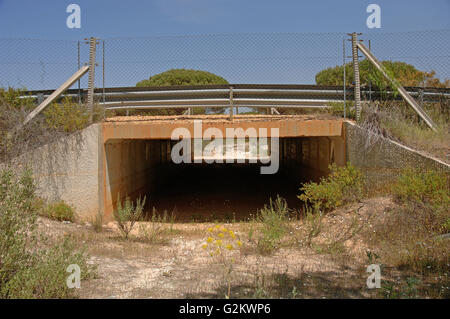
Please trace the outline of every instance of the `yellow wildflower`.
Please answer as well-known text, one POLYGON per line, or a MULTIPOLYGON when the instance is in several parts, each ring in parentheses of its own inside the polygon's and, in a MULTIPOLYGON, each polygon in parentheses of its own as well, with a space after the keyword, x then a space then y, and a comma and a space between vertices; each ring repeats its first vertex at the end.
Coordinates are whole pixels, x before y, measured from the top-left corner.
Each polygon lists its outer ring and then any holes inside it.
POLYGON ((238 246, 242 246, 242 242, 238 240, 237 242, 236 242, 238 246))
POLYGON ((207 247, 207 244, 203 244, 202 247, 204 249, 208 248, 207 247))
POLYGON ((230 244, 228 244, 227 246, 226 244, 226 249, 231 250, 233 250, 234 247, 230 244))
POLYGON ((216 240, 216 242, 215 242, 217 246, 222 246, 222 240, 216 240))
POLYGON ((219 233, 218 235, 220 238, 224 238, 224 234, 223 233, 219 233))
POLYGON ((207 243, 211 243, 215 240, 211 237, 208 237, 207 239, 207 243))
POLYGON ((231 237, 231 238, 235 239, 236 237, 233 231, 231 230, 230 229, 229 233, 231 237))
POLYGON ((208 232, 211 232, 209 233, 213 232, 213 228, 211 226, 209 229, 208 227, 208 232))

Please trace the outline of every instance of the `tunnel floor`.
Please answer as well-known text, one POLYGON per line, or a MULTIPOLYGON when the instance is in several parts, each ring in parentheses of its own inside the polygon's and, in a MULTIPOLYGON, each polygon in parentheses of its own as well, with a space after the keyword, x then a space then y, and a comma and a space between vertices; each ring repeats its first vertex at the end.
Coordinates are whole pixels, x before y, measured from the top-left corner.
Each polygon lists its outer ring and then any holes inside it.
MULTIPOLYGON (((151 192, 147 191, 146 196, 147 200, 145 210, 147 219, 151 215, 154 207, 157 214, 161 215, 165 210, 169 215, 174 214, 176 222, 201 221, 246 220, 269 202, 269 198, 275 199, 277 194, 286 199, 290 208, 298 209, 304 206, 297 197, 301 181, 294 181, 282 172, 271 175, 260 175, 260 165, 218 164, 185 164, 176 168, 176 174, 169 177, 162 175, 156 179, 154 183, 158 187, 151 192)), ((173 172, 173 168, 167 171, 173 172)))

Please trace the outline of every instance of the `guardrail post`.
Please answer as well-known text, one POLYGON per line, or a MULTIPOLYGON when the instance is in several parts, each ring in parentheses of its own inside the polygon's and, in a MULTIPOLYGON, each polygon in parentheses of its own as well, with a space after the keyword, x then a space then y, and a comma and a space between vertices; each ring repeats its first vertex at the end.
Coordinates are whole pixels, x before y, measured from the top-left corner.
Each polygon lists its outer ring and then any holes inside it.
POLYGON ((361 98, 360 83, 359 64, 358 55, 357 38, 357 34, 358 33, 354 32, 351 34, 352 50, 353 67, 354 73, 354 82, 355 80, 354 89, 355 101, 356 115, 356 119, 358 122, 360 118, 361 108, 361 98))

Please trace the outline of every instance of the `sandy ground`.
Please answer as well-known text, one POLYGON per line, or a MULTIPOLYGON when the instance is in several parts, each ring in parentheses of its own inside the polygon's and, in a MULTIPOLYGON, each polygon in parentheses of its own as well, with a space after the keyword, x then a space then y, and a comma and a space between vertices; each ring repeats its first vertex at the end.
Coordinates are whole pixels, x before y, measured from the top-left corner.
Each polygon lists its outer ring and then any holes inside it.
MULTIPOLYGON (((78 293, 81 298, 223 298, 227 290, 224 267, 217 258, 209 256, 201 247, 207 236, 207 229, 214 225, 209 223, 175 223, 171 231, 152 242, 143 240, 141 232, 143 226, 149 226, 149 223, 143 222, 136 226, 129 240, 122 239, 114 222, 104 225, 102 232, 96 233, 90 224, 65 223, 39 218, 39 226, 41 230, 56 240, 62 236, 71 236, 87 248, 90 263, 97 265, 97 277, 82 282, 78 293)), ((324 218, 322 232, 315 240, 316 246, 310 247, 304 244, 304 222, 299 220, 290 222, 290 232, 286 239, 274 253, 266 256, 258 253, 254 248, 254 244, 248 239, 250 223, 220 224, 230 229, 234 230, 243 243, 241 249, 230 253, 235 259, 231 287, 232 297, 267 297, 266 293, 270 291, 270 297, 294 298, 363 298, 371 296, 371 292, 366 287, 366 248, 357 233, 363 228, 371 227, 371 221, 374 217, 381 218, 386 208, 393 204, 389 198, 379 198, 366 201, 335 211, 324 218), (321 252, 317 245, 342 238, 344 251, 325 253, 321 252)))

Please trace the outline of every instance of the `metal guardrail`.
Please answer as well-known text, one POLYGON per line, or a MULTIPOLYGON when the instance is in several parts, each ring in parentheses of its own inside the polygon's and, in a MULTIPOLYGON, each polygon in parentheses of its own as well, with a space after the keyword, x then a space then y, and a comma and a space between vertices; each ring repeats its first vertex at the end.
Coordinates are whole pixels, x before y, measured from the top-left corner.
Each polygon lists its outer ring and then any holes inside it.
MULTIPOLYGON (((96 100, 107 109, 132 109, 187 108, 196 107, 219 108, 230 107, 230 103, 235 107, 268 108, 327 108, 331 102, 344 102, 344 88, 340 86, 294 85, 266 85, 232 84, 230 85, 180 86, 156 87, 124 87, 97 89, 93 92, 96 100)), ((405 88, 410 95, 426 101, 439 101, 442 97, 450 99, 450 89, 432 88, 409 87, 405 88)), ((382 93, 378 91, 362 87, 361 91, 363 98, 370 95, 372 100, 376 100, 382 93)), ((34 97, 40 96, 44 97, 53 91, 28 91, 23 95, 34 97)), ((347 87, 345 91, 345 99, 350 100, 354 99, 352 87, 347 87)), ((79 90, 66 90, 65 96, 78 97, 79 90)), ((394 96, 394 91, 383 92, 384 96, 394 96)))

